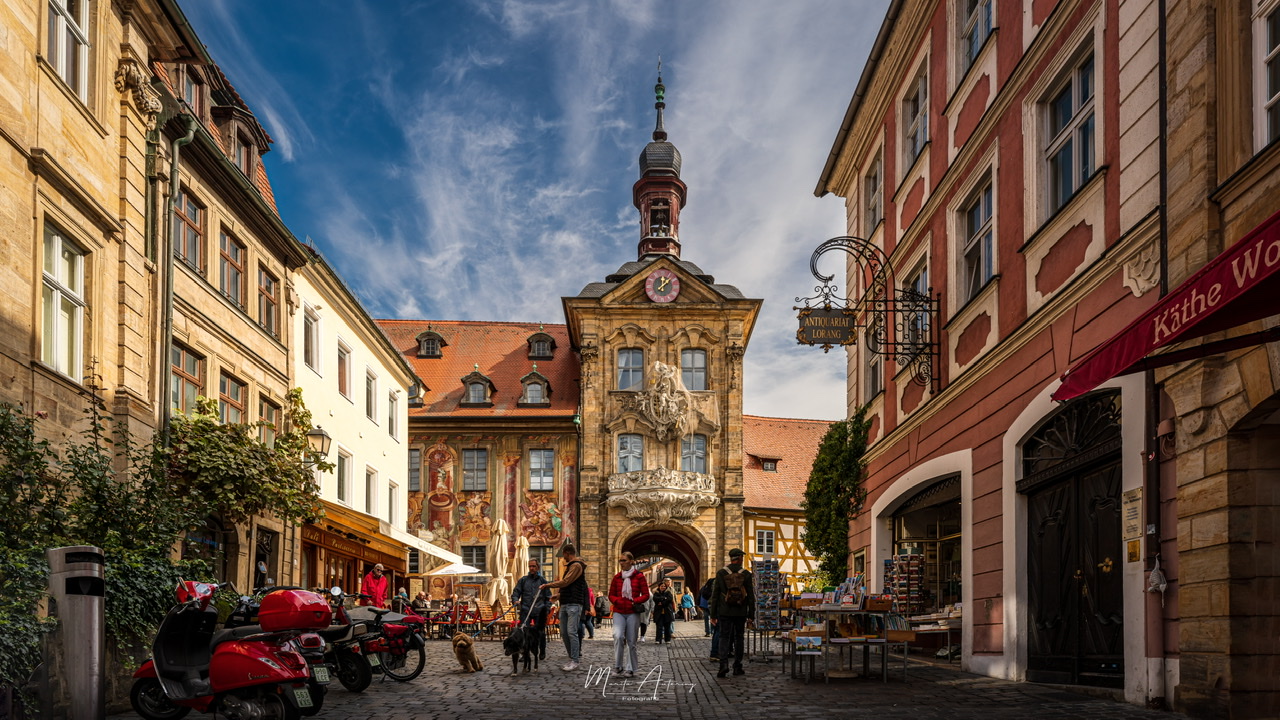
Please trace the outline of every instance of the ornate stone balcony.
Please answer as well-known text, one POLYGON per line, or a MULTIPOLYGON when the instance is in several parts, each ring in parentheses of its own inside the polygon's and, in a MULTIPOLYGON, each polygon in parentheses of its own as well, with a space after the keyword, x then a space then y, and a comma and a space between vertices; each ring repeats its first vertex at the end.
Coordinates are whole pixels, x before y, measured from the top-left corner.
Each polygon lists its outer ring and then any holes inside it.
POLYGON ((631 520, 664 523, 671 521, 689 524, 697 517, 703 507, 715 507, 720 500, 716 491, 715 479, 710 475, 693 472, 656 468, 658 469, 614 474, 609 476, 607 506, 622 507, 631 520))

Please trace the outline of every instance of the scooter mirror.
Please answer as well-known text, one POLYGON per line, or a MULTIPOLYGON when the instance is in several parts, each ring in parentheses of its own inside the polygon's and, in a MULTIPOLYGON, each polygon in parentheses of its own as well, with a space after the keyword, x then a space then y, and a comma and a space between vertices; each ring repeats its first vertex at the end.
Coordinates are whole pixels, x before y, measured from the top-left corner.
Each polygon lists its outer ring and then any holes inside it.
POLYGON ((330 589, 330 594, 334 596, 338 596, 342 595, 342 590, 339 586, 335 586, 330 589))
POLYGON ((250 597, 245 595, 241 595, 240 598, 240 602, 245 604, 249 603, 251 599, 250 597))

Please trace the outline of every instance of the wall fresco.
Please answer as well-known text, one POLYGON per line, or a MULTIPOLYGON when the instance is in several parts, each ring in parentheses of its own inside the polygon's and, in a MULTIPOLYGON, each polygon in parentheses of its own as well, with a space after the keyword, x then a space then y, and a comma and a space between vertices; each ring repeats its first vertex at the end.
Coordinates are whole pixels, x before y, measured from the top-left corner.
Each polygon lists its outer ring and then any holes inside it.
POLYGON ((520 528, 522 535, 528 539, 530 545, 556 545, 563 535, 563 519, 561 509, 556 505, 554 493, 536 493, 530 492, 526 494, 526 502, 520 505, 522 517, 520 528))
POLYGON ((490 511, 492 503, 492 493, 486 492, 464 492, 456 494, 458 501, 458 517, 457 521, 459 545, 474 545, 487 543, 491 539, 492 533, 490 511))
POLYGON ((448 448, 440 442, 427 451, 427 497, 426 508, 428 528, 435 536, 435 542, 451 550, 456 550, 456 541, 457 531, 454 521, 454 511, 459 501, 453 490, 454 456, 448 448))

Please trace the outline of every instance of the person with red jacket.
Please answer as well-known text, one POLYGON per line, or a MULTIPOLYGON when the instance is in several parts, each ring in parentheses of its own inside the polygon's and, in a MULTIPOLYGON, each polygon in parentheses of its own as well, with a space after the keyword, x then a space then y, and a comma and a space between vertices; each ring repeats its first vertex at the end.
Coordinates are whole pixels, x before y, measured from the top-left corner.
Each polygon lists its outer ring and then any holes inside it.
POLYGON ((644 574, 633 567, 635 557, 629 552, 623 552, 619 558, 620 571, 613 578, 610 584, 608 596, 613 608, 613 626, 615 661, 614 676, 634 677, 638 664, 637 640, 639 620, 636 605, 649 601, 650 591, 644 574))
POLYGON ((361 605, 369 605, 379 608, 385 608, 389 586, 389 581, 384 575, 384 567, 380 563, 374 565, 370 572, 364 577, 360 592, 371 597, 360 601, 361 605))

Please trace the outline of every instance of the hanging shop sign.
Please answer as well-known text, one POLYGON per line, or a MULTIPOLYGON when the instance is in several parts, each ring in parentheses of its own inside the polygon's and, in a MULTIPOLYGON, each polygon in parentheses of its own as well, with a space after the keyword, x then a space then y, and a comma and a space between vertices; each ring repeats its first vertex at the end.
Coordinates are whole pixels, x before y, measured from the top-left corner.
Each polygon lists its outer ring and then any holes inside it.
POLYGON ((799 343, 809 345, 836 346, 846 346, 855 344, 857 337, 854 313, 840 308, 802 308, 799 312, 799 327, 797 331, 797 339, 799 343))

